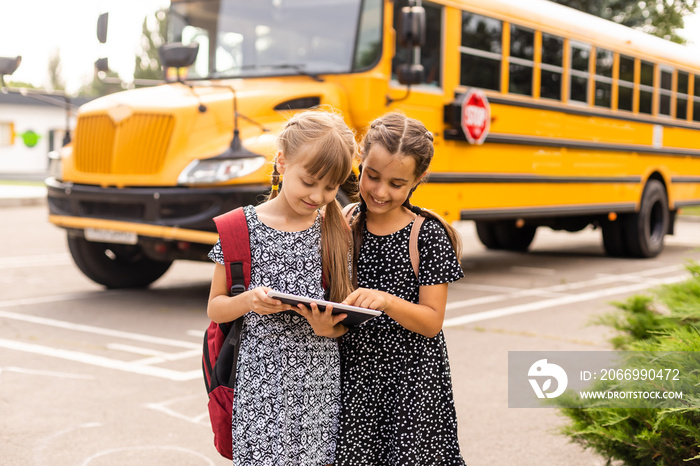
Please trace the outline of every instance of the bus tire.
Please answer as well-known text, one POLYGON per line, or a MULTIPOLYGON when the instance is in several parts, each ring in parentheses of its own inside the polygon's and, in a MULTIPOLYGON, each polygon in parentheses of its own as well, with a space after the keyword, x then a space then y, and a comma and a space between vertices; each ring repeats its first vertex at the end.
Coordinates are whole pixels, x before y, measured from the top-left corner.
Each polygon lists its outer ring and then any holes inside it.
POLYGON ((81 237, 73 236, 68 234, 68 246, 74 261, 83 274, 95 282, 111 289, 130 288, 141 288, 146 287, 162 276, 168 269, 172 263, 152 260, 144 255, 139 246, 91 242, 81 237))
POLYGON ((537 227, 533 225, 524 225, 518 228, 513 221, 503 221, 496 224, 494 229, 496 238, 502 250, 522 252, 527 251, 535 236, 537 227))
POLYGON ((670 215, 668 207, 668 198, 664 185, 658 180, 650 179, 644 189, 639 210, 636 214, 629 215, 626 221, 626 236, 630 257, 647 258, 656 257, 664 248, 664 238, 669 229, 670 215))
POLYGON ((496 236, 495 229, 495 223, 493 222, 475 221, 476 229, 477 234, 479 239, 484 246, 489 249, 500 249, 500 244, 496 236))
POLYGON ((627 246, 625 227, 625 221, 620 217, 617 221, 606 221, 602 226, 602 236, 604 249, 607 255, 613 257, 629 257, 629 250, 627 246))

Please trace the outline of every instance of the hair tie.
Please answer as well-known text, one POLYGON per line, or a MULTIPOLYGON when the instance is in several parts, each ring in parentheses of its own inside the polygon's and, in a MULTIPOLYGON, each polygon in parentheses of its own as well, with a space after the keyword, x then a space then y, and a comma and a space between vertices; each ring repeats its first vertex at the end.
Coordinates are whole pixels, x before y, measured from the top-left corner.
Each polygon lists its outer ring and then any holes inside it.
POLYGON ((273 184, 271 187, 272 191, 278 191, 279 189, 279 184, 273 184))
POLYGON ((410 208, 411 211, 415 214, 421 216, 423 212, 423 209, 417 206, 413 206, 413 204, 410 208))

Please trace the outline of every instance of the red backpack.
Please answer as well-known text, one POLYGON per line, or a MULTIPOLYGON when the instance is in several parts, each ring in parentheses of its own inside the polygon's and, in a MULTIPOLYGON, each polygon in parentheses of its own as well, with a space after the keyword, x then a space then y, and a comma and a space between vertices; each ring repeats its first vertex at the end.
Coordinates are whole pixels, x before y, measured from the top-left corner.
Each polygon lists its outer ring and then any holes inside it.
MULTIPOLYGON (((236 371, 243 321, 243 316, 232 322, 219 324, 211 322, 204 335, 202 367, 206 389, 209 397, 208 407, 214 438, 215 447, 222 456, 232 460, 232 413, 236 371)), ((246 291, 250 282, 251 259, 248 227, 243 209, 239 208, 214 218, 218 230, 225 263, 227 284, 231 297, 246 291)))

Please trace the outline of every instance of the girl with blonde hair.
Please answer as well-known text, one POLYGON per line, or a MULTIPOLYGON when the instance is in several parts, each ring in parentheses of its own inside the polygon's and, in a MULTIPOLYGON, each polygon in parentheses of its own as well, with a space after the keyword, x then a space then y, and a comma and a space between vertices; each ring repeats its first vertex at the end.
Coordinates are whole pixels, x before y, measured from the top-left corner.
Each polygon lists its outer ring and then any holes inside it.
POLYGON ((230 322, 244 315, 234 400, 232 426, 234 466, 285 465, 326 465, 334 463, 340 411, 340 383, 338 346, 335 339, 315 334, 310 323, 325 322, 335 329, 344 315, 332 316, 330 312, 306 312, 305 316, 289 312, 290 306, 267 296, 267 291, 272 290, 318 299, 324 299, 324 278, 328 285, 328 298, 340 301, 352 291, 348 269, 350 232, 335 198, 340 185, 349 177, 356 148, 354 134, 338 114, 324 111, 308 111, 297 114, 287 122, 279 137, 270 198, 260 205, 244 207, 250 238, 251 262, 251 278, 248 290, 236 296, 228 296, 224 263, 220 241, 209 254, 216 263, 208 304, 208 315, 215 323, 230 322))

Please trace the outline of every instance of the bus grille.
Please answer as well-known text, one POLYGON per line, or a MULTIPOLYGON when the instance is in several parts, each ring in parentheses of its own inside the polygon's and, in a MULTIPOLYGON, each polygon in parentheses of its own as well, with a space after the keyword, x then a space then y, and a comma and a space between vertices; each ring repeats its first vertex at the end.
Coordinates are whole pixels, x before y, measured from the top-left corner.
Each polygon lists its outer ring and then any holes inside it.
POLYGON ((81 116, 78 121, 75 134, 74 153, 77 169, 85 173, 143 175, 155 174, 161 170, 167 151, 175 120, 171 115, 145 114, 136 113, 116 125, 108 115, 81 116))

